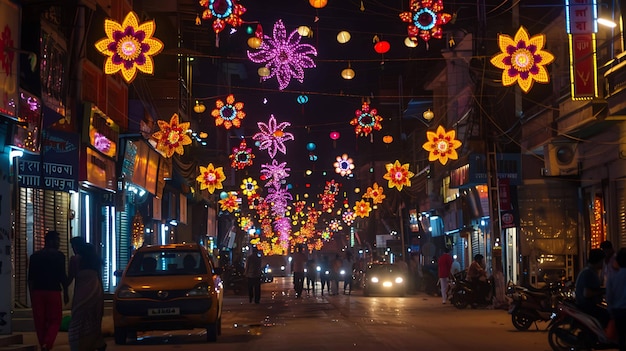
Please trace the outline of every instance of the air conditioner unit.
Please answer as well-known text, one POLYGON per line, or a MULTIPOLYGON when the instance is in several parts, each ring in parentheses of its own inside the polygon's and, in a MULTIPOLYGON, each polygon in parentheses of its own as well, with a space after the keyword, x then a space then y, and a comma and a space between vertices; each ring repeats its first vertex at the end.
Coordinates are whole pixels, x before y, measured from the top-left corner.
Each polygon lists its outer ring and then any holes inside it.
POLYGON ((578 143, 564 142, 553 142, 555 143, 550 143, 544 146, 544 161, 545 165, 544 172, 544 176, 574 176, 579 174, 579 162, 578 143))

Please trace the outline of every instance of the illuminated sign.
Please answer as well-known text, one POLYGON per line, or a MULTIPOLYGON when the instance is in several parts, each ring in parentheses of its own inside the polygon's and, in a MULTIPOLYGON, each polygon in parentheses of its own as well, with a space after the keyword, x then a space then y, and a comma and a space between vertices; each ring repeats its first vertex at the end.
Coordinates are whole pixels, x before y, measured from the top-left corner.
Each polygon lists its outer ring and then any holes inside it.
POLYGON ((592 99, 598 96, 596 45, 597 21, 597 4, 595 0, 566 0, 566 26, 569 42, 571 94, 573 100, 577 100, 592 99))
POLYGON ((101 153, 106 156, 116 159, 117 155, 117 149, 119 134, 119 128, 112 119, 107 116, 97 107, 93 105, 88 105, 86 108, 86 112, 90 117, 89 129, 88 132, 89 144, 101 153))

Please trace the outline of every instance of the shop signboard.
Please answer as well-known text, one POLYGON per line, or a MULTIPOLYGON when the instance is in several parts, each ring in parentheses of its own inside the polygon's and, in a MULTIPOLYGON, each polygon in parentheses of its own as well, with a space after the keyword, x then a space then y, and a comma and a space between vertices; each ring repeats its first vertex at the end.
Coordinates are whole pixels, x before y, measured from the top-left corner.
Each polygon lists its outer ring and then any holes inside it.
POLYGON ((36 155, 26 154, 19 159, 18 170, 18 185, 22 187, 43 189, 68 192, 78 190, 77 172, 78 168, 78 135, 54 130, 48 130, 43 132, 42 151, 41 155, 36 155))

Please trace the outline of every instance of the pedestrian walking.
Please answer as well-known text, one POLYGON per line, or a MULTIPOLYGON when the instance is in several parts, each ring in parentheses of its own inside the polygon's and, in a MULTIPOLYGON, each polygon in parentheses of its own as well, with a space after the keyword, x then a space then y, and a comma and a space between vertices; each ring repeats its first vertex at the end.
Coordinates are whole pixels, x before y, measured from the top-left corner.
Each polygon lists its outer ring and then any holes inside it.
POLYGON ((340 272, 343 264, 340 255, 336 253, 335 259, 331 262, 330 277, 330 295, 338 295, 338 289, 340 277, 340 272))
POLYGON ((249 301, 251 304, 254 300, 255 305, 260 303, 261 285, 262 263, 261 253, 259 252, 257 247, 253 246, 250 254, 247 258, 244 273, 247 279, 248 292, 249 296, 249 301))
POLYGON ((69 346, 71 351, 82 351, 105 350, 107 346, 102 335, 102 321, 104 310, 104 300, 101 276, 103 262, 97 253, 94 244, 86 243, 83 237, 73 237, 70 241, 74 254, 70 260, 68 284, 74 281, 74 290, 71 313, 71 319, 68 331, 69 346))
POLYGON ((28 278, 34 324, 41 351, 48 351, 52 349, 61 325, 63 303, 69 303, 68 280, 66 272, 66 257, 59 249, 60 245, 60 234, 55 231, 48 231, 45 236, 44 248, 32 254, 29 261, 28 278))
POLYGON ((296 246, 296 253, 292 257, 292 267, 294 286, 296 298, 300 298, 302 293, 304 282, 304 273, 307 261, 307 257, 302 251, 302 246, 296 246))
POLYGON ((618 268, 617 272, 607 281, 606 298, 608 304, 608 308, 612 319, 615 324, 616 334, 618 338, 619 351, 626 351, 626 248, 621 248, 617 253, 615 258, 618 268))
POLYGON ((347 251, 345 257, 342 264, 343 264, 342 270, 343 274, 343 291, 344 295, 347 294, 351 294, 352 287, 354 263, 353 262, 351 253, 347 251))
POLYGON ((325 288, 330 296, 331 292, 330 283, 330 265, 329 261, 328 256, 323 256, 322 262, 321 262, 319 266, 321 268, 319 269, 321 288, 321 294, 323 297, 325 288))
POLYGON ((442 300, 442 304, 446 304, 448 299, 447 293, 448 289, 449 279, 453 262, 453 259, 449 252, 450 251, 448 247, 444 247, 444 254, 439 257, 438 262, 438 274, 441 291, 442 300))
POLYGON ((306 280, 307 292, 309 294, 312 289, 313 295, 315 295, 316 285, 316 281, 317 271, 315 261, 312 257, 307 261, 306 268, 306 272, 305 276, 306 280))

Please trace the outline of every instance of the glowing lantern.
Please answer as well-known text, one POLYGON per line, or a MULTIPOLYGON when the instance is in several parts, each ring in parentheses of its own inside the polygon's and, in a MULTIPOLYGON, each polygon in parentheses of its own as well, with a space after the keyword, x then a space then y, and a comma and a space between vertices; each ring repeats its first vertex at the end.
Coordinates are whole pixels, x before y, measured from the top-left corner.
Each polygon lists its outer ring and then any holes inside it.
POLYGON ((336 131, 331 131, 329 135, 330 139, 334 140, 338 140, 340 137, 340 133, 336 131))
POLYGON ((409 37, 406 37, 404 41, 405 46, 411 48, 417 47, 418 45, 417 39, 409 37))
POLYGON ((318 9, 323 8, 327 5, 327 0, 309 0, 310 5, 314 8, 318 9))
POLYGON ((385 41, 378 41, 374 46, 374 50, 379 54, 383 54, 387 53, 390 49, 390 45, 389 42, 385 41))
POLYGON ((271 72, 270 72, 269 68, 265 67, 260 67, 257 71, 258 75, 261 77, 265 77, 269 76, 271 72))
POLYGON ((348 42, 351 38, 351 36, 349 32, 347 31, 342 31, 338 33, 337 37, 337 41, 342 44, 344 44, 348 42))
POLYGON ((262 42, 262 39, 255 36, 251 37, 247 40, 247 42, 248 46, 253 49, 257 49, 261 46, 262 42))
POLYGON ((434 117, 434 112, 429 109, 423 113, 423 118, 427 120, 428 121, 432 120, 434 117))
POLYGON ((385 144, 389 144, 393 142, 393 137, 390 135, 385 135, 382 140, 385 144))
POLYGON ((355 76, 355 72, 352 68, 351 70, 350 64, 348 67, 342 70, 341 75, 343 79, 349 80, 353 79, 355 76))
POLYGON ((307 95, 299 95, 296 100, 300 104, 305 104, 307 103, 309 99, 307 95))
POLYGON ((297 29, 298 34, 303 37, 310 37, 308 36, 312 34, 311 28, 305 25, 301 25, 303 26, 299 26, 297 29))
POLYGON ((194 112, 198 113, 198 114, 202 113, 206 110, 206 106, 201 102, 197 100, 193 108, 194 112))

